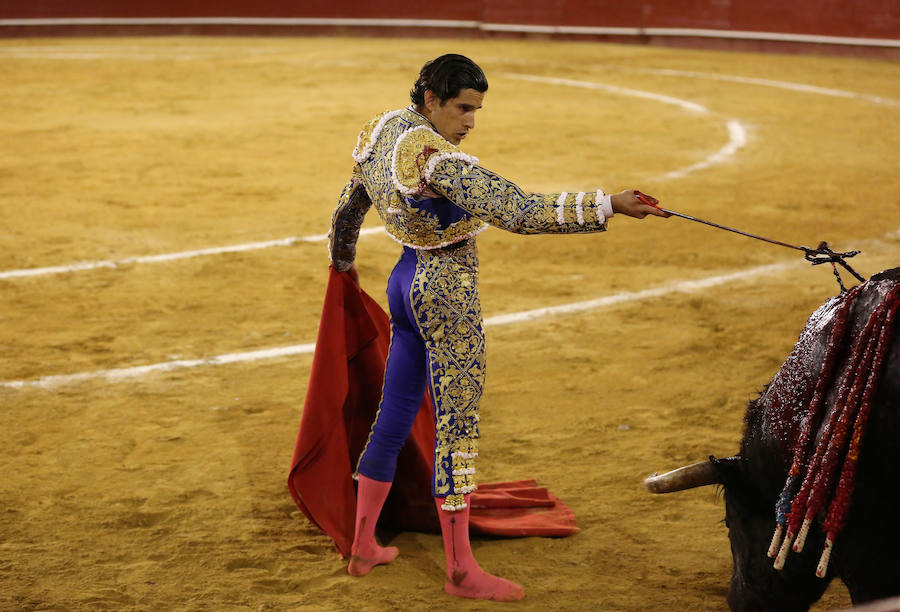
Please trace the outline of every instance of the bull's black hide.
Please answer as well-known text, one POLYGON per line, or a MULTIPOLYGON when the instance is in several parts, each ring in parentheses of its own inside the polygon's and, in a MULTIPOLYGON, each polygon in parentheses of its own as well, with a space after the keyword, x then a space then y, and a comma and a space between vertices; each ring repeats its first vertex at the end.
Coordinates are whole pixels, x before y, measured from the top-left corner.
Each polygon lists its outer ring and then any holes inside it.
MULTIPOLYGON (((736 611, 807 611, 836 576, 846 584, 854 604, 900 594, 900 385, 900 328, 895 334, 884 362, 861 451, 847 524, 837 537, 826 577, 817 578, 815 572, 825 537, 822 527, 822 514, 814 521, 803 552, 789 554, 784 569, 776 571, 767 553, 775 526, 775 506, 793 458, 793 449, 813 387, 818 377, 834 321, 832 317, 841 296, 829 300, 811 316, 792 353, 759 398, 751 402, 745 416, 745 431, 738 456, 723 460, 710 458, 711 465, 699 464, 688 469, 698 468, 705 475, 688 477, 685 483, 670 488, 650 482, 666 476, 648 479, 648 488, 658 493, 717 482, 724 486, 726 513, 734 565, 727 603, 736 611)), ((875 275, 863 287, 850 311, 849 338, 856 338, 876 306, 884 300, 887 289, 900 284, 900 267, 875 275)), ((832 411, 836 389, 831 389, 826 406, 832 411)), ((820 426, 816 440, 823 434, 820 426)))

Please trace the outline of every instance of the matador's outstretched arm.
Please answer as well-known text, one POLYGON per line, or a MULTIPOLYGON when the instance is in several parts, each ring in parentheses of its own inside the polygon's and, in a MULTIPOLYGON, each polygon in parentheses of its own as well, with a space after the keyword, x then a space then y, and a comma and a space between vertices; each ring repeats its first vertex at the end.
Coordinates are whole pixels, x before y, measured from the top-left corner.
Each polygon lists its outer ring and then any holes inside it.
POLYGON ((397 188, 405 195, 420 195, 430 190, 444 197, 482 221, 509 231, 523 234, 596 232, 606 230, 606 220, 614 214, 610 199, 603 191, 547 194, 526 192, 507 179, 478 165, 477 159, 463 152, 430 129, 422 126, 407 131, 399 138, 393 154, 392 176, 397 188))
POLYGON ((605 231, 608 219, 614 214, 609 195, 604 194, 601 189, 595 192, 555 193, 550 194, 526 192, 515 184, 499 175, 478 165, 468 166, 464 161, 456 159, 446 159, 435 165, 429 181, 430 187, 474 216, 490 224, 509 231, 522 234, 555 233, 582 233, 605 231))

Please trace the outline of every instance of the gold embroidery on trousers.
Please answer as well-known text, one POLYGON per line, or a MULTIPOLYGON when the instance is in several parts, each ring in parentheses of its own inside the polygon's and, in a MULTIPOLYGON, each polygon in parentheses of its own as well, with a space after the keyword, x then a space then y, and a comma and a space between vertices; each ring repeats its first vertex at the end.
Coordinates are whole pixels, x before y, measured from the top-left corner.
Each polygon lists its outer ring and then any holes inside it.
POLYGON ((482 393, 485 375, 484 338, 477 282, 477 253, 472 239, 454 250, 417 251, 417 263, 410 294, 411 305, 428 352, 430 388, 435 410, 436 438, 434 460, 434 491, 437 496, 460 496, 475 490, 475 473, 474 460, 477 455, 478 430, 478 407, 482 393))

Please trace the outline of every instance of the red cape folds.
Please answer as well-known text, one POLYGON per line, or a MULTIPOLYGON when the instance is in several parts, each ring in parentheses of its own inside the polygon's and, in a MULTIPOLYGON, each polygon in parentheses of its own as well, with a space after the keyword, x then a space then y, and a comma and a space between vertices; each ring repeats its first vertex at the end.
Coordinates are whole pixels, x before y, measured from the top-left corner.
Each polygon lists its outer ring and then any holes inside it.
MULTIPOLYGON (((360 288, 355 272, 340 273, 331 268, 303 413, 288 480, 288 487, 295 502, 308 519, 332 538, 343 557, 349 555, 353 537, 356 501, 355 484, 351 476, 366 441, 380 401, 385 362, 389 348, 390 328, 388 317, 378 304, 360 288)), ((483 484, 471 496, 470 526, 473 532, 504 536, 568 536, 578 531, 573 513, 552 494, 531 480, 483 484)), ((435 434, 431 401, 426 393, 410 436, 400 454, 394 483, 379 520, 379 525, 396 531, 413 530, 439 533, 440 527, 430 488, 435 434)))

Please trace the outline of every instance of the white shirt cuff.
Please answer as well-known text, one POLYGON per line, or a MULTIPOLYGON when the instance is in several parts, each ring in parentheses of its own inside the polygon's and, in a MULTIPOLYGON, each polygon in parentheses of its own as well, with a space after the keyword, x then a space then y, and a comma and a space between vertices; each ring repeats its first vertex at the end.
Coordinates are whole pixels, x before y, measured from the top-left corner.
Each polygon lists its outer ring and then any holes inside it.
POLYGON ((599 200, 597 205, 604 218, 608 219, 615 215, 611 202, 611 196, 600 191, 598 192, 599 200))

